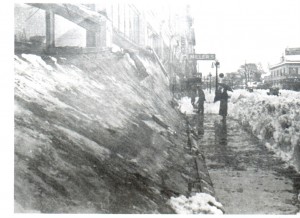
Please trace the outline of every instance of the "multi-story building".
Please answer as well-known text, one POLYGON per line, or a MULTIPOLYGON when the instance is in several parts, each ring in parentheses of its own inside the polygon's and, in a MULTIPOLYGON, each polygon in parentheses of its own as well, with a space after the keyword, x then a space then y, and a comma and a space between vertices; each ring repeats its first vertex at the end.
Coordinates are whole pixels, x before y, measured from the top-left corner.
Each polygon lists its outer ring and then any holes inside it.
POLYGON ((111 47, 116 41, 135 46, 152 48, 171 75, 178 75, 182 77, 196 73, 196 66, 195 62, 188 60, 188 54, 194 53, 195 37, 193 27, 193 19, 190 14, 189 7, 181 7, 179 11, 170 5, 161 5, 157 7, 154 6, 147 8, 140 4, 132 4, 125 1, 115 2, 103 1, 102 3, 77 5, 75 8, 70 4, 53 4, 50 6, 39 4, 20 4, 15 6, 15 41, 28 41, 32 37, 39 36, 38 39, 46 38, 47 26, 44 20, 47 20, 45 11, 53 10, 54 14, 52 18, 53 46, 106 47, 111 47), (97 13, 106 20, 99 22, 101 26, 95 31, 89 27, 85 30, 85 26, 88 25, 89 13, 86 9, 90 9, 90 20, 94 21, 94 17, 97 13), (80 17, 80 12, 85 12, 84 16, 80 17), (77 18, 73 18, 76 11, 77 18))
POLYGON ((267 77, 265 77, 265 83, 269 84, 270 86, 277 87, 285 89, 300 90, 300 54, 290 55, 289 54, 287 49, 286 51, 286 55, 281 57, 281 62, 277 64, 270 66, 269 69, 271 74, 267 77))

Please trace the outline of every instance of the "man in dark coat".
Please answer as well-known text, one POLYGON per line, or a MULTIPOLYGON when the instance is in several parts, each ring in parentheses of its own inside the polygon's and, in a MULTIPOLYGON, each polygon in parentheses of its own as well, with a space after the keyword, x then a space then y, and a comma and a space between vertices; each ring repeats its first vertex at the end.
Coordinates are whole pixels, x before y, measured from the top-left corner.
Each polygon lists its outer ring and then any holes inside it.
POLYGON ((220 102, 219 115, 223 116, 223 120, 225 120, 227 115, 228 103, 229 96, 226 89, 222 88, 222 90, 219 97, 220 98, 220 102))

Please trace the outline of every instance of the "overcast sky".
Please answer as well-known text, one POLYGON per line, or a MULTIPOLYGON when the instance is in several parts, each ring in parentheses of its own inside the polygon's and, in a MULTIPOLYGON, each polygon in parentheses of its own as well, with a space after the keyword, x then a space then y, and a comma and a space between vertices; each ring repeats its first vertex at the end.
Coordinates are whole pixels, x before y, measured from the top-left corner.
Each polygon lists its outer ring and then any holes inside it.
MULTIPOLYGON (((268 63, 272 65, 278 63, 286 47, 300 47, 300 0, 199 0, 195 1, 190 1, 193 17, 194 15, 194 25, 196 36, 196 53, 215 53, 221 64, 220 68, 220 72, 232 72, 237 70, 245 61, 255 63, 261 63, 265 70, 268 70, 268 63)), ((199 70, 205 74, 209 71, 216 72, 211 67, 211 62, 206 61, 201 61, 199 70)))

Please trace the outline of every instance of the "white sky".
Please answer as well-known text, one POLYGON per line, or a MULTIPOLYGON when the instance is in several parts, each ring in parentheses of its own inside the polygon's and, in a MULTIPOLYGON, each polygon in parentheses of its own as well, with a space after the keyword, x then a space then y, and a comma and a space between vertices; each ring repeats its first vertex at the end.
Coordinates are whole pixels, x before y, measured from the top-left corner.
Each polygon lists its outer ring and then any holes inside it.
MULTIPOLYGON (((277 64, 280 60, 280 56, 283 54, 286 47, 300 47, 300 0, 198 0, 196 1, 190 1, 193 17, 194 15, 194 25, 196 37, 196 53, 215 53, 217 58, 221 63, 219 71, 224 73, 236 71, 245 61, 257 63, 261 63, 266 72, 269 64, 277 64)), ((209 72, 216 72, 211 67, 211 62, 206 61, 201 61, 199 71, 205 74, 209 72)))
MULTIPOLYGON (((279 62, 281 57, 284 53, 285 48, 290 47, 300 47, 300 0, 150 0, 138 0, 139 3, 143 2, 146 7, 159 7, 169 5, 180 10, 184 9, 186 4, 190 4, 192 16, 194 17, 194 26, 196 38, 196 53, 215 53, 217 58, 220 62, 220 66, 219 71, 224 73, 237 71, 240 66, 245 63, 261 63, 264 70, 268 72, 268 64, 273 65, 279 62)), ((205 75, 211 72, 216 72, 211 67, 211 61, 199 61, 199 71, 205 75)))

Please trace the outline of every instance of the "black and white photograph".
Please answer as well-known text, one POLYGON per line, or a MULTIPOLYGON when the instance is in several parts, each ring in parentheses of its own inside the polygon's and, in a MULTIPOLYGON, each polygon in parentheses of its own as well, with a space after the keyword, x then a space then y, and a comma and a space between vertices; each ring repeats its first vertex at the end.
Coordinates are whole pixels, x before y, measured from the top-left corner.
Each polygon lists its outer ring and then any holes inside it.
POLYGON ((300 215, 300 0, 142 0, 138 1, 122 0, 93 1, 13 2, 7 7, 13 9, 13 17, 8 19, 13 32, 5 44, 12 44, 12 54, 3 51, 13 63, 11 69, 2 73, 11 75, 12 93, 3 92, 8 95, 12 116, 8 116, 3 108, 0 113, 12 123, 12 128, 2 126, 2 132, 12 132, 8 144, 3 140, 2 147, 12 147, 2 156, 11 156, 12 161, 2 164, 10 167, 10 182, 4 189, 13 188, 5 203, 9 205, 9 215, 16 218, 25 215, 92 215, 165 214, 260 215, 300 215))

